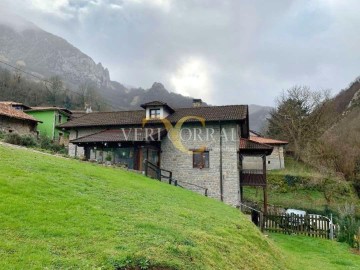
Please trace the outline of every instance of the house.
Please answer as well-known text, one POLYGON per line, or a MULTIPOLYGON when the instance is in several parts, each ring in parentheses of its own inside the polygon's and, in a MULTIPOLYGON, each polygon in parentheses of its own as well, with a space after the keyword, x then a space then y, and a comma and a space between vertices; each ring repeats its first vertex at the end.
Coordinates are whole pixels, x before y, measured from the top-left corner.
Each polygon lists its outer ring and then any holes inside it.
POLYGON ((6 133, 16 133, 20 135, 36 135, 37 133, 36 129, 38 124, 40 121, 29 115, 25 113, 21 110, 16 109, 10 104, 4 103, 0 103, 0 131, 6 133))
POLYGON ((25 110, 31 109, 31 107, 27 106, 22 103, 11 101, 1 101, 0 104, 3 104, 11 107, 15 109, 16 110, 24 111, 25 110))
POLYGON ((125 165, 130 169, 147 172, 149 163, 153 167, 162 168, 172 173, 172 178, 178 180, 183 187, 199 192, 207 191, 208 196, 218 199, 232 205, 240 205, 244 186, 260 186, 264 188, 264 209, 266 209, 266 156, 270 155, 273 147, 250 140, 248 105, 212 106, 202 106, 199 100, 195 100, 194 106, 187 108, 174 108, 163 102, 159 101, 149 102, 141 105, 142 109, 131 111, 103 112, 95 112, 83 115, 59 126, 62 130, 70 132, 69 155, 99 162, 109 162, 125 165), (260 170, 250 170, 242 161, 247 156, 253 156, 261 161, 264 167, 260 170))
MULTIPOLYGON (((266 160, 267 166, 267 170, 273 170, 284 169, 285 167, 284 152, 284 147, 289 143, 286 141, 278 140, 270 138, 264 137, 260 134, 256 132, 252 131, 250 131, 250 140, 256 142, 263 144, 269 145, 273 147, 273 151, 271 155, 267 156, 266 160)), ((257 161, 257 160, 252 158, 248 158, 245 162, 246 162, 248 167, 253 169, 257 169, 262 168, 262 164, 257 161)))
POLYGON ((57 126, 58 125, 65 123, 69 120, 71 115, 71 111, 64 108, 54 107, 33 107, 30 109, 24 111, 29 115, 42 122, 42 123, 38 125, 38 131, 39 135, 44 135, 53 140, 61 144, 67 144, 68 138, 68 132, 58 129, 57 126))

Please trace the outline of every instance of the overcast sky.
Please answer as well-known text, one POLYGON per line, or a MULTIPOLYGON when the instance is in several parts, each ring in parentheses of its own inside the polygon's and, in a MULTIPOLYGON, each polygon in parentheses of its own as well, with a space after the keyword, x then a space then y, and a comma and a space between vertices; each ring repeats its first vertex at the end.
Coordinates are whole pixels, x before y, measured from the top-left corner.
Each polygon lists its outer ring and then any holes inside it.
POLYGON ((203 99, 212 104, 250 104, 273 105, 275 97, 283 90, 297 84, 307 85, 314 89, 331 89, 335 93, 344 88, 360 74, 360 0, 273 0, 269 1, 215 0, 8 0, 0 0, 0 8, 9 10, 33 22, 45 30, 62 37, 109 69, 112 80, 116 80, 126 85, 148 88, 156 81, 163 83, 168 90, 203 99))

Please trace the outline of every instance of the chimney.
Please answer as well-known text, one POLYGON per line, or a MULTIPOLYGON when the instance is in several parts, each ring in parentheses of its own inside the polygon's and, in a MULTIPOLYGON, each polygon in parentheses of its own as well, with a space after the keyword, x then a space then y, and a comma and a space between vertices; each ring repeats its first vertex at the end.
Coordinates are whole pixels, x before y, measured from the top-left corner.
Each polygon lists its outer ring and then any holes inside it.
POLYGON ((193 107, 201 107, 202 105, 202 100, 200 99, 193 99, 193 103, 192 101, 193 107))
POLYGON ((86 103, 85 104, 85 112, 88 113, 92 113, 92 110, 91 105, 90 105, 86 103))

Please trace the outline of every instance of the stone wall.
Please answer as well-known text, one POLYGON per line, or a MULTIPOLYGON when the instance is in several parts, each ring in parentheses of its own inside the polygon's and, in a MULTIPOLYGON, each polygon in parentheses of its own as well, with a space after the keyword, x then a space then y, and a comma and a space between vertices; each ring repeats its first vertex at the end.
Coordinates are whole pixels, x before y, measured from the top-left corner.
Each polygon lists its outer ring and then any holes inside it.
MULTIPOLYGON (((274 146, 274 147, 273 151, 271 155, 266 157, 266 162, 267 170, 272 170, 281 169, 285 168, 284 159, 284 150, 283 146, 274 146)), ((255 157, 245 156, 243 160, 243 168, 246 169, 257 169, 262 170, 263 166, 262 159, 259 157, 255 157)))
MULTIPOLYGON (((70 132, 69 139, 70 141, 75 139, 78 138, 93 134, 101 131, 105 129, 103 128, 82 128, 77 130, 71 130, 70 132)), ((68 151, 69 156, 75 157, 76 156, 80 158, 84 157, 84 147, 79 147, 69 142, 68 151)))
MULTIPOLYGON (((161 145, 162 152, 161 155, 161 167, 173 172, 173 177, 178 180, 187 182, 208 188, 209 197, 220 199, 220 128, 218 124, 208 125, 204 128, 199 125, 184 125, 181 132, 182 142, 185 148, 189 150, 198 149, 204 146, 209 150, 209 168, 193 168, 193 157, 192 153, 184 152, 177 149, 168 137, 164 138, 161 145), (201 133, 204 136, 194 139, 194 128, 197 128, 197 135, 201 133), (213 136, 206 135, 206 129, 213 130, 213 136)), ((224 202, 236 206, 240 199, 239 190, 238 152, 239 142, 239 138, 237 134, 238 126, 235 124, 223 124, 222 129, 228 136, 223 136, 222 143, 222 165, 223 187, 223 198, 224 202)), ((187 188, 198 192, 204 194, 204 190, 190 185, 182 184, 187 188)))
POLYGON ((36 122, 22 120, 5 116, 0 116, 0 131, 7 133, 12 133, 10 132, 16 133, 22 135, 36 135, 36 122))

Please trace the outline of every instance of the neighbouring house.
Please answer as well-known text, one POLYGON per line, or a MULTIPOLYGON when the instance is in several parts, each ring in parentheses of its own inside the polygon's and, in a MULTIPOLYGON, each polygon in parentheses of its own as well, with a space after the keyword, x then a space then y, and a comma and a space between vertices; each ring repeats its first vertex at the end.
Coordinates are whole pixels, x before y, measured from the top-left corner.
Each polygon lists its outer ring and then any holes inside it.
POLYGON ((26 110, 31 109, 31 107, 27 106, 22 103, 11 101, 1 101, 0 104, 8 105, 9 106, 17 110, 23 111, 26 110))
MULTIPOLYGON (((285 169, 284 151, 285 153, 284 148, 288 143, 289 142, 265 137, 264 137, 260 134, 256 132, 251 130, 250 133, 250 140, 256 142, 272 146, 273 148, 272 154, 266 157, 267 169, 268 170, 274 170, 285 169)), ((247 158, 245 162, 249 168, 256 169, 262 168, 262 163, 257 160, 253 158, 247 158)))
POLYGON ((36 130, 38 123, 42 123, 40 121, 29 115, 25 113, 21 110, 16 109, 12 106, 8 104, 0 103, 0 131, 7 133, 16 133, 20 135, 32 135, 36 136, 37 132, 36 130))
MULTIPOLYGON (((264 211, 266 207, 266 157, 272 153, 273 147, 250 140, 248 105, 214 106, 202 106, 201 100, 195 100, 193 107, 185 108, 173 108, 164 102, 156 101, 146 103, 141 105, 142 109, 133 111, 95 112, 78 117, 58 126, 61 129, 70 133, 69 155, 79 157, 98 162, 108 162, 124 165, 130 169, 141 171, 147 173, 149 166, 164 169, 172 173, 172 179, 176 179, 184 187, 199 192, 207 191, 207 195, 233 205, 239 205, 243 199, 243 186, 259 186, 264 188, 264 211), (262 169, 252 170, 242 161, 248 156, 259 159, 263 165, 262 169)), ((158 172, 157 177, 161 178, 162 171, 158 172)))
POLYGON ((25 111, 29 115, 42 122, 37 128, 39 135, 44 135, 56 142, 63 144, 67 144, 69 135, 66 131, 57 128, 57 126, 67 122, 70 118, 71 114, 72 114, 70 110, 64 108, 54 107, 33 107, 25 111))

